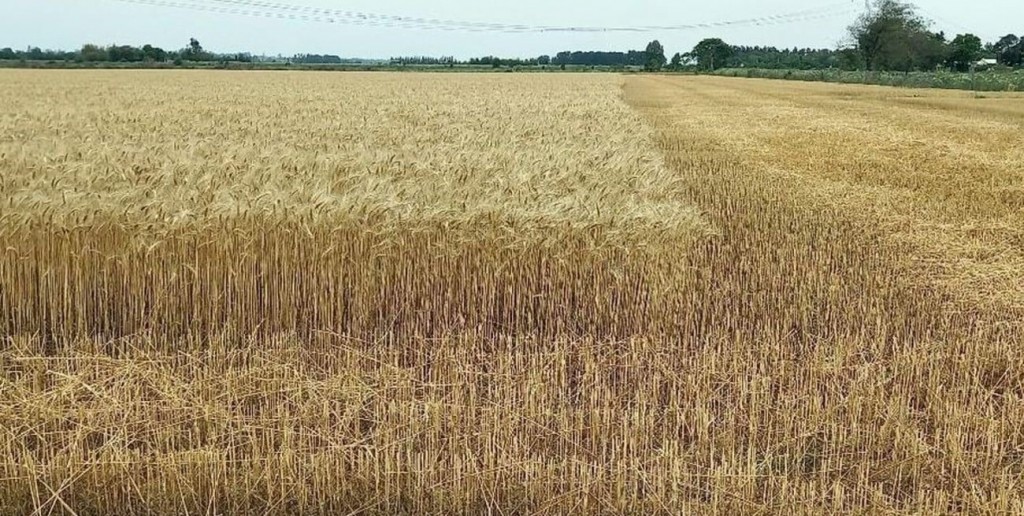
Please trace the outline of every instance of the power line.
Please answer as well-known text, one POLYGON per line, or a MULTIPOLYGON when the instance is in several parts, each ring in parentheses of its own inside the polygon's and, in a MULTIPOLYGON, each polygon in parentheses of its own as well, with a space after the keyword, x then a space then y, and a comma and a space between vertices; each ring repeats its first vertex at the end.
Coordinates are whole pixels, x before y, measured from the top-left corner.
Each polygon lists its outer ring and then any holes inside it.
MULTIPOLYGON (((291 12, 249 9, 233 7, 199 4, 169 0, 112 0, 117 2, 150 6, 175 8, 214 13, 296 21, 313 22, 378 27, 393 27, 393 25, 383 22, 370 19, 345 19, 291 12)), ((407 28, 427 28, 443 30, 452 30, 442 26, 424 26, 408 25, 407 28)))
POLYGON ((386 21, 398 24, 410 23, 423 25, 519 32, 611 32, 669 30, 722 26, 745 23, 769 22, 820 14, 845 6, 843 2, 786 14, 734 21, 684 25, 628 27, 549 26, 457 21, 426 18, 399 16, 306 6, 262 0, 211 0, 217 3, 237 5, 264 9, 311 13, 317 15, 350 19, 386 21))
POLYGON ((952 21, 936 14, 936 13, 928 9, 918 6, 918 9, 931 18, 943 24, 948 28, 952 28, 958 31, 962 31, 964 33, 969 33, 980 34, 985 37, 986 35, 972 29, 958 22, 952 21))
POLYGON ((324 8, 258 0, 212 0, 216 5, 174 0, 112 0, 125 3, 184 9, 214 13, 299 21, 391 28, 478 32, 533 33, 560 32, 565 33, 622 32, 658 32, 681 31, 702 29, 786 24, 827 18, 853 13, 848 4, 844 2, 790 13, 745 19, 689 24, 634 26, 560 26, 513 24, 450 20, 402 16, 324 8))
POLYGON ((378 21, 399 24, 407 24, 491 30, 530 30, 532 26, 522 25, 464 21, 398 16, 347 10, 333 9, 274 2, 254 0, 210 0, 216 3, 271 10, 301 12, 318 16, 365 21, 378 21))

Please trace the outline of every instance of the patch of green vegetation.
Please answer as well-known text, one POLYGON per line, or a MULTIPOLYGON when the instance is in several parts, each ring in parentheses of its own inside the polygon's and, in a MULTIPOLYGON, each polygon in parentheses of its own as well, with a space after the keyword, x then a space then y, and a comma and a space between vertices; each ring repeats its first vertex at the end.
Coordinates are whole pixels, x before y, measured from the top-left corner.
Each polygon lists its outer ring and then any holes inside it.
POLYGON ((966 73, 942 71, 932 72, 874 72, 831 70, 804 70, 741 68, 718 69, 712 74, 721 76, 825 82, 852 84, 866 84, 918 88, 931 88, 986 91, 1024 91, 1024 70, 992 70, 974 73, 966 73))

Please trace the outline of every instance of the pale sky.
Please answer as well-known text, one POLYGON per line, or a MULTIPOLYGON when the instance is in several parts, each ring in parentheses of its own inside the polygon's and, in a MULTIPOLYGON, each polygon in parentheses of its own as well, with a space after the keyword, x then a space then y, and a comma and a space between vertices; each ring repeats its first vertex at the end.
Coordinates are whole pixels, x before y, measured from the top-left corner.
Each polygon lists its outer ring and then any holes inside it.
MULTIPOLYGON (((686 51, 704 37, 720 37, 733 44, 814 47, 836 47, 847 27, 864 8, 864 0, 699 0, 519 0, 498 2, 459 0, 73 0, 0 0, 0 47, 24 48, 29 45, 55 49, 77 49, 84 43, 137 45, 148 43, 168 49, 181 48, 194 36, 209 50, 219 52, 249 51, 258 54, 330 53, 348 57, 380 58, 415 55, 470 57, 494 54, 507 57, 529 57, 566 50, 617 50, 642 49, 650 39, 660 39, 669 54, 686 51), (673 26, 736 21, 814 11, 787 23, 762 23, 679 30, 660 29, 648 32, 562 32, 518 33, 414 28, 406 26, 369 26, 283 19, 189 9, 188 5, 266 13, 283 12, 266 7, 284 5, 446 21, 568 27, 616 27, 673 26)), ((917 0, 922 13, 948 34, 972 31, 988 42, 1010 32, 1024 34, 1024 8, 1019 0, 917 0)))

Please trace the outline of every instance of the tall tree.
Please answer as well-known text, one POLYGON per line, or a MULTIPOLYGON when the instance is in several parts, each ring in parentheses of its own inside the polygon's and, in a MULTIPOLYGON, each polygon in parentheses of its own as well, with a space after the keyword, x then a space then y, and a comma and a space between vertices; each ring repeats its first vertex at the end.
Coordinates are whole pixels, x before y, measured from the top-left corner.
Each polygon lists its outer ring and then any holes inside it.
POLYGON ((198 40, 194 38, 190 38, 189 45, 184 49, 181 52, 182 57, 186 60, 195 61, 202 61, 209 60, 210 56, 206 53, 198 40))
POLYGON ((999 63, 1008 66, 1021 66, 1024 62, 1024 39, 1012 34, 1008 34, 993 45, 993 50, 999 63))
POLYGON ((950 51, 948 59, 948 63, 950 67, 959 71, 966 71, 981 58, 984 47, 981 39, 973 34, 962 34, 955 37, 950 44, 950 51))
POLYGON ((109 58, 107 50, 96 45, 92 44, 84 44, 79 53, 79 57, 82 61, 89 62, 96 62, 107 61, 109 58))
POLYGON ((895 70, 908 71, 916 67, 924 67, 926 63, 923 54, 933 53, 938 48, 936 36, 928 31, 929 23, 919 15, 913 5, 896 0, 876 0, 873 10, 861 16, 849 29, 850 36, 861 54, 865 65, 869 70, 895 70))
POLYGON ((912 67, 927 71, 935 70, 945 64, 949 55, 949 46, 946 42, 945 32, 932 33, 926 31, 913 34, 910 39, 912 46, 911 50, 913 55, 912 67))
POLYGON ((689 55, 697 60, 698 68, 702 70, 711 71, 728 66, 734 54, 734 49, 722 40, 718 38, 712 38, 703 40, 697 44, 689 55))
POLYGON ((166 51, 158 47, 154 47, 149 44, 147 44, 142 47, 142 51, 145 58, 147 60, 159 62, 165 61, 167 57, 166 51))
POLYGON ((682 68, 682 64, 683 58, 682 54, 677 52, 672 56, 670 64, 670 68, 673 70, 678 70, 682 68))
POLYGON ((664 67, 667 61, 665 54, 664 48, 658 40, 655 40, 647 45, 645 52, 645 60, 644 67, 646 71, 659 71, 664 67))

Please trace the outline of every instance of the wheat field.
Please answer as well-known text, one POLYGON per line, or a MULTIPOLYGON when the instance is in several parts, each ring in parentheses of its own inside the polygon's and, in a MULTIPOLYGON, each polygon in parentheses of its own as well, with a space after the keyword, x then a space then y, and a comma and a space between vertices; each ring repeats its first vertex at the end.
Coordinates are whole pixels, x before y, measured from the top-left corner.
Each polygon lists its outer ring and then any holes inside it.
POLYGON ((0 479, 0 514, 350 514, 1010 513, 1024 511, 1024 211, 1024 148, 1020 144, 1024 97, 731 79, 663 76, 163 71, 4 71, 0 75, 0 479))

